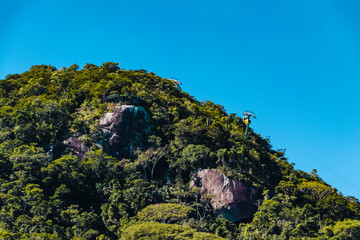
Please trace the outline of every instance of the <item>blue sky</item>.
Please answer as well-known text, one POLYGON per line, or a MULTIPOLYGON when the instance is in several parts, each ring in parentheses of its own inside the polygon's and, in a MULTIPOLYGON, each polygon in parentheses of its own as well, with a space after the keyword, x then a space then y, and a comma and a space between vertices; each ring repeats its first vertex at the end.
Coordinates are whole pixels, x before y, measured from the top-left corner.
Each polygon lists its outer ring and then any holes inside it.
POLYGON ((87 63, 101 64, 106 61, 119 62, 123 69, 145 69, 164 77, 175 77, 181 81, 183 89, 200 100, 210 100, 224 106, 228 112, 240 114, 246 109, 254 111, 259 119, 253 121, 252 128, 263 136, 269 136, 275 149, 287 149, 286 155, 296 168, 309 172, 316 168, 321 177, 344 194, 360 198, 360 93, 360 1, 309 0, 297 1, 246 1, 240 0, 208 1, 120 1, 52 1, 0 0, 0 80, 8 74, 25 72, 33 65, 48 64, 61 68, 76 63, 81 67, 87 63))

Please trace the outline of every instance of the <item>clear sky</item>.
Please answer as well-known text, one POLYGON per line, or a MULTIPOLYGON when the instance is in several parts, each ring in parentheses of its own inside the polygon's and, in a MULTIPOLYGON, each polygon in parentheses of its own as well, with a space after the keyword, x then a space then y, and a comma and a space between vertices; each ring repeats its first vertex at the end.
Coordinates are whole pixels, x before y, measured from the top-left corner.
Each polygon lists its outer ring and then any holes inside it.
POLYGON ((101 64, 107 61, 119 62, 124 69, 145 69, 164 77, 175 77, 183 83, 182 88, 199 100, 208 100, 224 105, 228 112, 240 114, 246 109, 254 111, 258 119, 253 121, 252 128, 263 136, 269 136, 275 149, 287 149, 286 155, 296 168, 309 172, 316 168, 321 177, 344 194, 360 198, 360 32, 360 1, 306 0, 299 1, 277 0, 273 1, 257 0, 188 1, 104 0, 100 1, 0 0, 0 80, 8 74, 25 72, 33 65, 48 64, 59 68, 76 63, 81 67, 87 63, 101 64))

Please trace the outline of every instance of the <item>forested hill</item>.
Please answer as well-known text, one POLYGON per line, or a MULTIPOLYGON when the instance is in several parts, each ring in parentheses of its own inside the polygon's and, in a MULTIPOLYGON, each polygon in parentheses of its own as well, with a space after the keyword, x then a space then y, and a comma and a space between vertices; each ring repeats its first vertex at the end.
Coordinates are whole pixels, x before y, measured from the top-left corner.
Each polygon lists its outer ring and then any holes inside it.
POLYGON ((346 197, 326 183, 315 172, 309 173, 296 170, 288 162, 284 153, 273 150, 268 140, 250 130, 249 138, 245 141, 245 122, 235 114, 227 114, 223 106, 208 101, 200 102, 180 89, 180 82, 160 77, 144 70, 121 70, 117 63, 107 62, 100 66, 86 64, 81 71, 76 64, 59 70, 52 66, 38 65, 23 73, 8 75, 0 84, 0 239, 346 239, 360 239, 360 213, 358 200, 352 197, 346 197))

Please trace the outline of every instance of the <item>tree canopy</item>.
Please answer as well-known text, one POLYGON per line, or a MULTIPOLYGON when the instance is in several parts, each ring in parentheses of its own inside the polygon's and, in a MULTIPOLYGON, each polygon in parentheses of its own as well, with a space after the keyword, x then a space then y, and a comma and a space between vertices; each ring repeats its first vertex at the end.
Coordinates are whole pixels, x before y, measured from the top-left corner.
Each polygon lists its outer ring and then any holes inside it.
POLYGON ((178 81, 160 77, 144 70, 121 70, 117 63, 107 62, 100 66, 88 64, 81 69, 76 64, 59 69, 48 65, 38 65, 21 74, 12 74, 0 81, 0 239, 260 239, 358 239, 360 230, 360 213, 358 200, 352 197, 346 197, 321 179, 317 174, 295 170, 282 152, 273 150, 268 140, 250 129, 249 139, 245 141, 245 122, 235 114, 228 114, 222 106, 209 101, 199 101, 181 89, 178 81), (215 216, 205 201, 201 201, 199 190, 189 185, 193 172, 199 168, 217 169, 230 178, 241 181, 263 193, 263 201, 257 203, 258 209, 253 219, 242 222, 229 222, 221 216, 215 216), (131 155, 112 156, 102 151, 98 144, 102 137, 98 122, 105 113, 113 110, 115 103, 104 102, 103 98, 112 94, 126 94, 139 97, 142 106, 149 112, 151 132, 131 155), (64 141, 75 134, 81 135, 81 141, 91 150, 80 160, 69 148, 64 145, 64 141))

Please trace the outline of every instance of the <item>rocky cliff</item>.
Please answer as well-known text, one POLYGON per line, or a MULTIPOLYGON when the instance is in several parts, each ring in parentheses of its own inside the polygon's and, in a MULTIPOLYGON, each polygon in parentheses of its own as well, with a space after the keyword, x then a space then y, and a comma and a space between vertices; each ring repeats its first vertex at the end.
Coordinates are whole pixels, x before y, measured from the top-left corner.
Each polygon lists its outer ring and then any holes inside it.
POLYGON ((136 148, 141 146, 145 136, 151 132, 149 123, 150 119, 148 112, 144 108, 140 106, 128 105, 121 105, 115 107, 114 111, 110 113, 106 113, 99 121, 99 125, 101 130, 103 134, 103 139, 101 144, 105 153, 112 155, 120 155, 130 153, 136 148))
POLYGON ((196 186, 201 188, 201 194, 204 198, 207 194, 211 199, 210 203, 216 215, 223 215, 228 220, 233 222, 235 221, 252 218, 257 210, 257 205, 261 200, 261 196, 257 190, 248 187, 240 181, 235 181, 228 178, 219 171, 208 169, 204 170, 200 169, 194 174, 191 186, 196 186))
MULTIPOLYGON (((102 140, 97 145, 101 147, 107 154, 115 156, 125 156, 132 153, 134 149, 141 147, 145 139, 145 136, 149 135, 151 131, 150 124, 150 117, 148 112, 141 106, 127 105, 119 105, 114 107, 114 111, 106 113, 101 117, 98 123, 102 133, 102 140)), ((81 159, 84 158, 86 152, 91 150, 80 139, 81 134, 77 133, 71 137, 64 141, 64 145, 71 148, 76 155, 81 159)))

